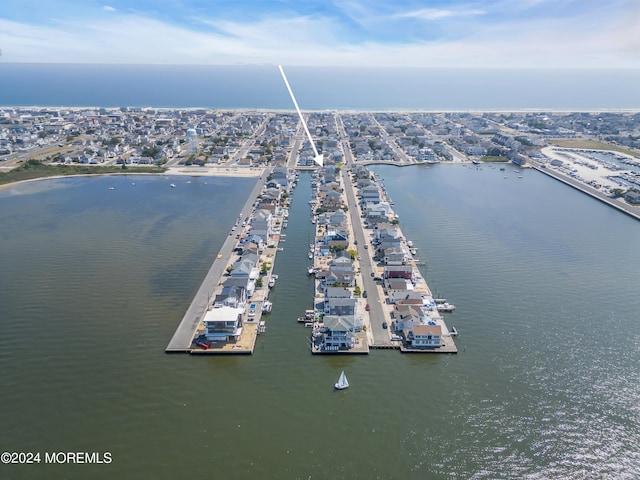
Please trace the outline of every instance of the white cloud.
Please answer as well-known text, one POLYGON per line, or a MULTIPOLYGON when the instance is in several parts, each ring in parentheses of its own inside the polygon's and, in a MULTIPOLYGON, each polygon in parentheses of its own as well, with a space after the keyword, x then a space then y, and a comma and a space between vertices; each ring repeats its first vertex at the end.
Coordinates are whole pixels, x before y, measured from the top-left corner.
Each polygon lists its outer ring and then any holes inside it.
POLYGON ((483 15, 487 13, 482 10, 473 9, 465 10, 433 9, 435 8, 426 8, 422 9, 393 15, 394 18, 411 18, 429 21, 455 17, 465 17, 483 15))
MULTIPOLYGON (((149 63, 180 64, 262 64, 267 63, 291 65, 473 67, 638 67, 639 34, 630 21, 623 26, 618 22, 596 22, 530 21, 479 27, 466 32, 465 37, 452 40, 386 43, 372 40, 356 43, 343 42, 343 27, 325 17, 315 16, 268 18, 252 23, 244 23, 201 19, 197 30, 171 24, 137 15, 115 13, 95 20, 65 20, 45 27, 0 20, 0 28, 3 32, 3 60, 10 62, 149 63)), ((421 10, 420 19, 444 14, 421 10)))
POLYGON ((114 12, 117 10, 113 7, 108 5, 104 5, 103 8, 104 11, 113 12, 114 12))

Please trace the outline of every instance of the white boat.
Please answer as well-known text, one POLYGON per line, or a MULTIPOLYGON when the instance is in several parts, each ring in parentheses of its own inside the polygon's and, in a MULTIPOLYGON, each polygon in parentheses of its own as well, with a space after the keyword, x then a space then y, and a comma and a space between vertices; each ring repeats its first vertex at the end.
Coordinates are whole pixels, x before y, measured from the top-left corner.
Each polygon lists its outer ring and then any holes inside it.
POLYGON ((275 286, 276 281, 278 277, 277 275, 272 275, 269 280, 268 283, 268 287, 271 288, 275 286))
POLYGON ((267 313, 271 312, 272 308, 272 302, 265 300, 262 307, 262 311, 263 313, 267 313))
POLYGON ((109 186, 109 190, 115 190, 115 187, 111 186, 110 188, 109 186))
POLYGON ((411 240, 407 240, 406 243, 408 247, 412 247, 413 246, 413 242, 411 240))
POLYGON ((308 259, 312 260, 313 258, 313 253, 309 252, 308 257, 308 259))
POLYGON ((171 188, 175 188, 176 186, 176 184, 172 183, 170 185, 171 188))
POLYGON ((348 388, 349 384, 345 374, 343 370, 342 372, 337 383, 335 383, 334 388, 338 390, 342 390, 348 388))
POLYGON ((311 265, 308 269, 308 275, 313 275, 315 273, 313 265, 312 267, 311 265))
POLYGON ((438 311, 447 312, 451 312, 456 309, 454 305, 447 302, 443 302, 445 303, 437 304, 437 307, 436 307, 438 311))

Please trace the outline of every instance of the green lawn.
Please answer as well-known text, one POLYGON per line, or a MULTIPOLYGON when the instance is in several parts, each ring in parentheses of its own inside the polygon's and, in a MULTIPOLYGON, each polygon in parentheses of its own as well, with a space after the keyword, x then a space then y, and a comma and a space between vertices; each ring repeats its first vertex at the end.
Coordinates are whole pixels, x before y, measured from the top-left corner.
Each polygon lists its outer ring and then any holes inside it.
POLYGON ((167 169, 160 167, 128 167, 124 169, 120 166, 71 165, 45 165, 36 160, 31 160, 8 172, 0 172, 0 185, 26 180, 45 177, 78 175, 89 174, 104 174, 125 173, 129 174, 142 173, 162 173, 167 169))

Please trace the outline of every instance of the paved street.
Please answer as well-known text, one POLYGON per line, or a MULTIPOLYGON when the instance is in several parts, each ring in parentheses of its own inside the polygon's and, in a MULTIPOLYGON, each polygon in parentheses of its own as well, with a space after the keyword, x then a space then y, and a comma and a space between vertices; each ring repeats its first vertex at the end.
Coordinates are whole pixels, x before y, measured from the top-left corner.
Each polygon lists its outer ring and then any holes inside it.
POLYGON ((364 230, 360 216, 354 189, 348 170, 353 166, 353 157, 341 122, 337 121, 337 126, 341 140, 345 163, 341 171, 347 202, 348 211, 351 216, 351 223, 355 239, 358 243, 356 248, 361 259, 359 263, 362 277, 359 283, 363 291, 367 290, 368 296, 367 301, 371 308, 369 315, 371 332, 376 345, 390 343, 389 330, 382 327, 382 322, 390 320, 384 308, 384 298, 377 283, 373 279, 371 273, 377 274, 375 270, 376 265, 372 259, 372 248, 364 249, 365 245, 370 244, 370 239, 364 230))

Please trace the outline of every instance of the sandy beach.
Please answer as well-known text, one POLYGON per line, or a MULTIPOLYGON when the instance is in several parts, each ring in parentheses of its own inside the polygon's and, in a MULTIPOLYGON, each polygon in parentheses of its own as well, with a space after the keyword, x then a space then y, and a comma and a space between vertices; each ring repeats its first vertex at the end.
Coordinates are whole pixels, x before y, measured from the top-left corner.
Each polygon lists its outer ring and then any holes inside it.
POLYGON ((260 177, 265 169, 261 167, 189 167, 180 166, 182 167, 169 167, 166 172, 160 173, 146 173, 142 172, 136 173, 127 172, 119 173, 89 174, 67 175, 49 176, 30 179, 0 185, 0 190, 2 190, 16 186, 32 182, 71 177, 87 176, 124 175, 145 175, 168 176, 207 176, 244 177, 260 177))

